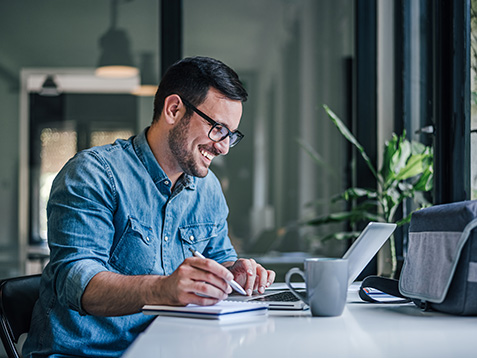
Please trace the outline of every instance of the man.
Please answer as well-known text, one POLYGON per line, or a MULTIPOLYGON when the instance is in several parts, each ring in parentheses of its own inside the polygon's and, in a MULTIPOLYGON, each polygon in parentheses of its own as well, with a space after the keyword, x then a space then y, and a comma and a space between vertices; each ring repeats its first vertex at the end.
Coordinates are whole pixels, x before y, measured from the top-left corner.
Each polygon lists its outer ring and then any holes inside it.
POLYGON ((234 278, 250 294, 255 288, 261 292, 274 281, 275 273, 265 269, 253 260, 238 259, 228 237, 226 221, 228 210, 218 179, 208 169, 214 157, 225 154, 244 137, 237 129, 242 115, 242 102, 247 99, 247 94, 234 71, 221 62, 210 58, 196 57, 177 62, 166 72, 155 97, 153 122, 149 128, 136 137, 80 152, 66 164, 54 181, 48 205, 48 237, 51 254, 49 263, 43 273, 39 300, 34 310, 30 333, 24 346, 24 356, 119 356, 153 318, 139 313, 144 304, 186 305, 190 303, 210 305, 225 299, 232 290, 227 282, 234 278), (192 257, 189 247, 201 252, 207 259, 192 257))

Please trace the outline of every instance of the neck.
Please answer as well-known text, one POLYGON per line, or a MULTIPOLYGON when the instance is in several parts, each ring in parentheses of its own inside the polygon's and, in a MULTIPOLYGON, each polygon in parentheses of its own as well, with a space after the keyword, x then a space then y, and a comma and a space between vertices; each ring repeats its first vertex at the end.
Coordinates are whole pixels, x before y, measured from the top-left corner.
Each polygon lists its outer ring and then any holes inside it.
POLYGON ((181 169, 174 160, 169 148, 167 140, 167 131, 161 130, 160 121, 153 124, 148 130, 146 136, 149 145, 151 149, 156 160, 167 176, 171 182, 172 188, 174 187, 176 183, 179 178, 183 173, 181 169))

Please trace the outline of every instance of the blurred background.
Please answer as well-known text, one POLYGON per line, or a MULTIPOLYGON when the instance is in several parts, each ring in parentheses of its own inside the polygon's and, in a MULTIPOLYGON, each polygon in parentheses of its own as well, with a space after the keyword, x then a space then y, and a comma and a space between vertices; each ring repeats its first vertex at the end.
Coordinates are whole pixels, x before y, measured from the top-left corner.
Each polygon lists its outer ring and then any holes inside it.
MULTIPOLYGON (((431 1, 309 0, 41 0, 0 1, 0 211, 0 278, 41 271, 48 258, 45 209, 52 180, 65 162, 79 150, 137 134, 152 121, 153 92, 139 92, 140 85, 156 86, 165 68, 178 58, 199 55, 218 58, 236 70, 249 92, 240 129, 245 135, 244 140, 226 156, 214 160, 212 169, 220 178, 230 209, 230 236, 240 255, 254 255, 261 262, 281 273, 300 264, 307 256, 340 256, 351 243, 347 240, 320 240, 330 233, 346 229, 347 223, 318 226, 302 225, 307 219, 346 209, 345 204, 331 202, 332 198, 349 186, 375 187, 376 183, 366 166, 328 118, 322 106, 327 104, 355 134, 377 167, 382 159, 382 148, 393 132, 400 134, 406 129, 409 138, 436 147, 436 181, 433 197, 435 203, 470 198, 471 169, 470 137, 447 140, 438 133, 456 133, 446 127, 470 129, 470 47, 456 58, 450 49, 459 39, 455 27, 470 30, 470 1, 435 4, 431 1), (125 78, 110 78, 111 74, 96 71, 114 57, 133 69, 125 78), (463 91, 466 95, 442 103, 441 99, 463 91), (453 15, 446 21, 447 7, 453 15), (433 130, 419 131, 426 126, 433 130)), ((398 255, 404 256, 406 237, 404 230, 398 234, 398 255)))

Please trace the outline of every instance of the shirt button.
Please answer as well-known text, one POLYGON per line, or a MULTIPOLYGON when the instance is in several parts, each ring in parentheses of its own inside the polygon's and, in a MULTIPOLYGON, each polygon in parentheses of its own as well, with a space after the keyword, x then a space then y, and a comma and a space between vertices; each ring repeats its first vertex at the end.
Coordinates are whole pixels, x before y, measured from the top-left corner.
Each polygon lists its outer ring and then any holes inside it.
POLYGON ((169 238, 167 237, 169 236, 165 236, 164 240, 167 242, 169 238))
POLYGON ((194 236, 190 235, 192 236, 189 237, 190 241, 194 241, 195 237, 194 239, 194 236))
POLYGON ((169 181, 167 180, 165 181, 164 182, 165 185, 169 185, 169 181))
POLYGON ((146 241, 149 242, 150 242, 150 238, 148 237, 146 237, 146 241))

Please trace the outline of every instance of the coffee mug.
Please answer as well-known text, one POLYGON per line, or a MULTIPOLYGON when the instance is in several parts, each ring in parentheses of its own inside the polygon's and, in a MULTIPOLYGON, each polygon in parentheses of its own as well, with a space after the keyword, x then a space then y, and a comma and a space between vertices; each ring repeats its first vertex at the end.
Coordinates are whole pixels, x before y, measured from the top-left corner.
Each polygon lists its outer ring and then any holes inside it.
POLYGON ((304 272, 298 268, 292 268, 287 273, 285 279, 287 285, 295 296, 305 302, 309 306, 313 316, 340 316, 343 312, 347 297, 348 283, 348 260, 344 259, 324 258, 311 258, 304 261, 304 272), (299 274, 304 280, 306 285, 306 296, 296 291, 290 281, 291 277, 295 274, 299 274))

